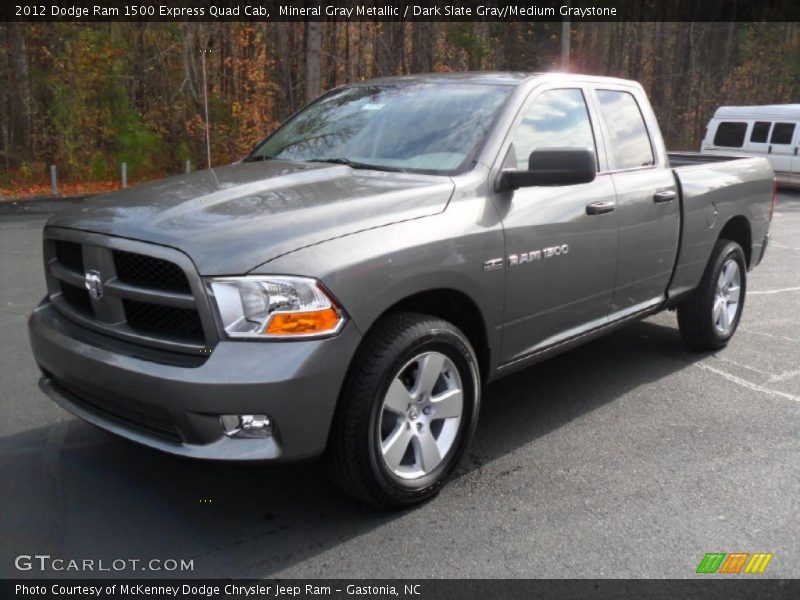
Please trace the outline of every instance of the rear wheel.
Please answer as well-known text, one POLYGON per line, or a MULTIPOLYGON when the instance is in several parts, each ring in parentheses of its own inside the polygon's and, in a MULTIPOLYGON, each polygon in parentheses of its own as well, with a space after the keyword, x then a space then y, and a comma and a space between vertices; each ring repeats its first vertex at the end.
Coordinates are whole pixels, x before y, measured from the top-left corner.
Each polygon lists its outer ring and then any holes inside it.
POLYGON ((678 321, 681 334, 684 340, 691 349, 698 351, 707 351, 719 349, 726 345, 735 332, 742 314, 746 290, 746 264, 743 250, 736 242, 720 239, 716 244, 700 284, 691 297, 678 307, 678 321))
POLYGON ((333 423, 325 463, 332 478, 345 492, 364 502, 383 507, 403 507, 423 501, 436 494, 464 454, 472 437, 477 420, 480 392, 480 385, 476 358, 467 338, 451 323, 437 318, 415 313, 398 312, 387 316, 372 329, 359 350, 346 380, 333 423))

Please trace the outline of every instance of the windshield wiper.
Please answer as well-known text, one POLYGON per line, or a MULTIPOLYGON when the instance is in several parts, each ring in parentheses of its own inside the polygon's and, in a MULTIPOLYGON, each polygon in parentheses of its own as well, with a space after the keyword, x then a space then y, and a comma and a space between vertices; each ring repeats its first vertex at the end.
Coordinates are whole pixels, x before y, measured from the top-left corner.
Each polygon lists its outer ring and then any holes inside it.
POLYGON ((406 172, 405 169, 393 167, 376 165, 372 164, 355 161, 342 157, 333 157, 329 158, 318 158, 305 160, 301 162, 315 162, 345 165, 355 169, 367 169, 391 172, 406 172))

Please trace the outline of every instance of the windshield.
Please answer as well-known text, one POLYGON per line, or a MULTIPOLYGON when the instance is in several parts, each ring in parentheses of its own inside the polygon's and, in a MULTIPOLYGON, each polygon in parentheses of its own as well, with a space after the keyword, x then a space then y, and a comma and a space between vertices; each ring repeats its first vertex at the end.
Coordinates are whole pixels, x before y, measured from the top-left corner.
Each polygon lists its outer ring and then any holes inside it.
POLYGON ((459 171, 465 167, 486 136, 501 105, 513 88, 506 86, 454 84, 400 83, 398 84, 353 86, 333 92, 305 108, 261 144, 246 160, 251 161, 277 158, 301 161, 324 161, 348 164, 356 168, 375 168, 442 173, 459 171))

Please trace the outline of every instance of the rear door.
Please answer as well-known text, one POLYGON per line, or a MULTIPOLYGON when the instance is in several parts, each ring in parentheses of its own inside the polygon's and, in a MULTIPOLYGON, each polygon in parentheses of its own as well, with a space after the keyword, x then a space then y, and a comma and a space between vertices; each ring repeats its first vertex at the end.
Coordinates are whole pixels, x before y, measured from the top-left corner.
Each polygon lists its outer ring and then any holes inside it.
POLYGON ((795 122, 777 121, 773 126, 769 142, 769 159, 774 171, 780 176, 782 180, 787 180, 791 172, 794 158, 794 152, 796 147, 793 143, 797 127, 795 122))
POLYGON ((619 258, 615 289, 610 308, 611 319, 646 309, 662 300, 673 270, 678 243, 680 211, 675 180, 666 158, 657 125, 649 130, 647 124, 656 122, 642 89, 601 85, 596 88, 593 95, 601 117, 613 182, 616 192, 619 223, 619 258))
MULTIPOLYGON (((502 359, 505 363, 521 359, 561 340, 605 323, 613 288, 617 262, 618 229, 614 190, 610 175, 603 172, 592 183, 574 185, 529 187, 496 194, 494 200, 503 221, 506 247, 506 291, 502 359), (602 210, 586 209, 590 205, 602 206, 602 210)), ((501 151, 505 167, 527 169, 529 156, 533 149, 558 146, 583 147, 598 152, 592 120, 586 100, 586 89, 580 86, 540 87, 533 91, 520 112, 501 151)), ((601 151, 599 161, 600 171, 606 171, 605 158, 601 151)))
POLYGON ((795 137, 792 146, 793 146, 791 168, 791 173, 788 180, 794 185, 800 185, 800 126, 798 126, 795 131, 795 137))

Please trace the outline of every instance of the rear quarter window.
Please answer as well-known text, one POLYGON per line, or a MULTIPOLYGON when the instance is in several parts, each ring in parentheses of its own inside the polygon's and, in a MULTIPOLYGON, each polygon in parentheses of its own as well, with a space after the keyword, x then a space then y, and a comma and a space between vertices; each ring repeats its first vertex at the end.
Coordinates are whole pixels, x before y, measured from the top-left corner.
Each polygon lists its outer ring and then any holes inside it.
POLYGON ((743 146, 748 125, 746 122, 721 122, 718 126, 713 142, 715 146, 739 148, 743 146))
POLYGON ((770 141, 773 144, 790 144, 792 140, 795 128, 795 123, 782 123, 775 123, 770 141))
POLYGON ((650 166, 655 164, 653 151, 648 132, 640 108, 633 95, 627 92, 612 90, 597 90, 597 97, 600 103, 600 108, 610 136, 610 143, 615 169, 629 169, 650 166))

